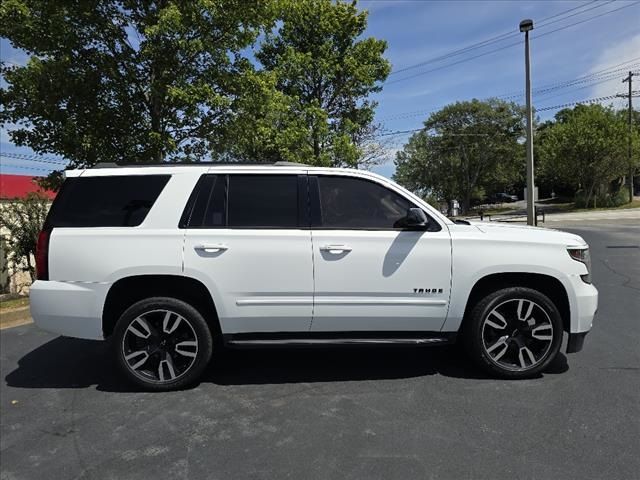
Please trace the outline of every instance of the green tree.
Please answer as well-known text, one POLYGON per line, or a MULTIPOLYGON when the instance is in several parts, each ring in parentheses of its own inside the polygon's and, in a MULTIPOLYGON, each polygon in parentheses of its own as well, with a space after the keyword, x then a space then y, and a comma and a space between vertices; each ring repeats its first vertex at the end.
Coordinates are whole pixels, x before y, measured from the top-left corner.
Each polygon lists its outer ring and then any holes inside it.
MULTIPOLYGON (((640 174, 640 110, 634 108, 631 113, 631 141, 632 145, 631 152, 631 159, 630 164, 628 167, 627 174, 632 173, 634 181, 634 187, 640 183, 638 177, 640 174)), ((629 125, 629 114, 628 109, 622 109, 617 112, 618 116, 624 121, 628 129, 629 125)), ((632 201, 634 199, 631 198, 628 200, 632 201)), ((627 141, 627 150, 628 148, 628 139, 627 141)), ((629 160, 629 156, 627 152, 627 157, 629 160)))
POLYGON ((12 126, 10 135, 13 143, 30 147, 37 152, 59 154, 70 160, 72 166, 89 166, 101 161, 133 161, 194 160, 220 147, 224 126, 232 120, 236 103, 263 81, 243 51, 254 43, 262 28, 272 26, 275 10, 274 2, 262 0, 195 0, 190 2, 129 0, 92 2, 29 0, 5 0, 0 7, 0 35, 31 56, 25 66, 3 64, 1 71, 6 84, 0 91, 3 108, 0 123, 12 126))
POLYGON ((0 204, 0 227, 3 231, 2 239, 7 247, 7 259, 14 269, 28 272, 32 281, 35 281, 35 267, 34 260, 38 235, 44 224, 49 207, 49 199, 37 193, 32 193, 22 200, 16 200, 0 204))
POLYGON ((381 90, 381 83, 390 73, 390 64, 383 56, 387 42, 373 38, 361 38, 367 25, 367 11, 358 11, 355 3, 327 0, 290 0, 281 2, 280 21, 276 30, 267 34, 256 56, 267 72, 272 72, 275 76, 277 90, 287 97, 286 108, 295 119, 292 124, 296 158, 318 165, 338 165, 357 166, 367 154, 375 132, 373 120, 376 103, 369 99, 370 95, 381 90), (304 143, 299 143, 300 135, 304 136, 304 143))
MULTIPOLYGON (((597 206, 598 194, 604 190, 608 191, 610 183, 628 173, 627 149, 628 131, 625 122, 612 108, 595 104, 593 105, 579 105, 572 109, 566 109, 556 113, 555 122, 546 126, 540 140, 538 166, 543 176, 561 184, 571 185, 575 188, 583 191, 586 205, 597 206)), ((636 133, 634 142, 638 143, 636 133)))
POLYGON ((518 105, 495 99, 484 101, 474 99, 449 105, 429 117, 424 123, 424 129, 413 135, 395 158, 396 171, 394 179, 423 195, 431 194, 448 203, 455 198, 460 201, 463 212, 468 212, 473 196, 479 196, 485 190, 505 190, 522 176, 524 168, 524 148, 518 140, 523 136, 524 110, 518 105))

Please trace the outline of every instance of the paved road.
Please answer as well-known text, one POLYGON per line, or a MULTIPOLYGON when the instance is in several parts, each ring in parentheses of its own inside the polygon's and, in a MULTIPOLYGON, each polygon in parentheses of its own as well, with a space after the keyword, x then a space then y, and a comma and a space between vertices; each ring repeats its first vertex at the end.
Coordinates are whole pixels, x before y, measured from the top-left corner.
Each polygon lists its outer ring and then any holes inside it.
POLYGON ((56 337, 29 325, 1 331, 0 442, 1 480, 54 478, 119 479, 179 478, 207 479, 345 479, 481 478, 492 479, 638 479, 640 473, 640 226, 570 227, 591 242, 594 259, 594 279, 602 295, 598 319, 582 353, 562 357, 539 379, 511 382, 485 378, 452 348, 234 352, 226 353, 198 387, 188 391, 164 394, 130 392, 112 372, 103 344, 56 337))

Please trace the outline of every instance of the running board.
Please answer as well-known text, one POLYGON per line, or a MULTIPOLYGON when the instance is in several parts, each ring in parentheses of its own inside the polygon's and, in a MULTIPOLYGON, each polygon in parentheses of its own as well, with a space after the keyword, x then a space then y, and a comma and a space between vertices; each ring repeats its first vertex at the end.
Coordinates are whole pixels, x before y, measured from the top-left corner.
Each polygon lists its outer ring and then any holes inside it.
POLYGON ((315 346, 356 346, 395 345, 399 346, 404 345, 430 345, 447 344, 452 343, 453 338, 451 336, 429 337, 365 338, 360 338, 354 337, 344 338, 238 338, 233 335, 229 335, 225 340, 225 344, 231 347, 292 347, 315 346))

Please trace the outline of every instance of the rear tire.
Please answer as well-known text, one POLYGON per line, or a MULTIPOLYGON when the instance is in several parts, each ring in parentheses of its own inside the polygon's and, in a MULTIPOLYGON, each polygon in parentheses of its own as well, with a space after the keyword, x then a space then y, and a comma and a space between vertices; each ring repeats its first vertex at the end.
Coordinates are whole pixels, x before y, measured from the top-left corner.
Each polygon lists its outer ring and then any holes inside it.
POLYGON ((212 356, 213 344, 211 332, 205 320, 197 309, 183 301, 167 297, 152 297, 138 302, 129 307, 121 316, 116 324, 113 339, 113 347, 117 364, 126 377, 137 386, 147 390, 158 391, 165 391, 181 389, 195 383, 207 366, 212 356))
POLYGON ((548 297, 533 289, 521 287, 511 287, 498 290, 479 301, 472 309, 466 324, 463 338, 467 352, 477 365, 495 377, 510 379, 520 379, 538 376, 555 358, 560 350, 563 334, 562 320, 559 311, 548 297))

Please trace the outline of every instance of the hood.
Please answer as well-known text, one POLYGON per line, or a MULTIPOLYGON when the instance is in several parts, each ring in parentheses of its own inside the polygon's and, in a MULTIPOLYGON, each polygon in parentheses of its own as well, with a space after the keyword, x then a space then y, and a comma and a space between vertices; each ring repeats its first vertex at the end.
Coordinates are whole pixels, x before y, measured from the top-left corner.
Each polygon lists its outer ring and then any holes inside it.
POLYGON ((497 239, 510 239, 537 243, 560 244, 568 246, 586 246, 584 239, 578 235, 558 230, 524 225, 519 225, 496 222, 469 222, 482 232, 497 239))

